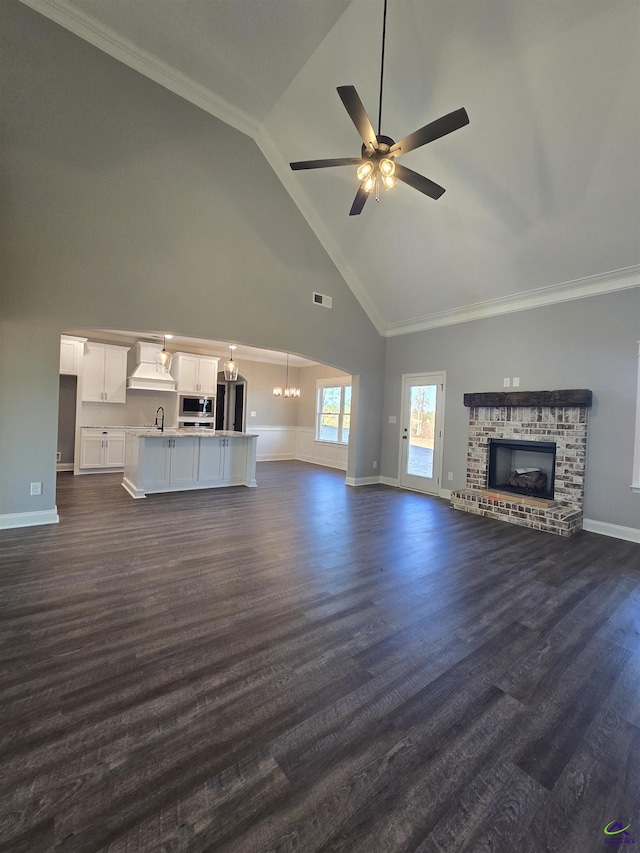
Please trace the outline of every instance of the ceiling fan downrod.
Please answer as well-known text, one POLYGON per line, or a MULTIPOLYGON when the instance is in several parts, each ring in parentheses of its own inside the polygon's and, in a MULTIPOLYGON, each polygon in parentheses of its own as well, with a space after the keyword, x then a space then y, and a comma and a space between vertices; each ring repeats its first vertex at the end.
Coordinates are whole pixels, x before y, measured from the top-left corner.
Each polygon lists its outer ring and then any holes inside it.
POLYGON ((379 105, 378 136, 381 136, 382 105, 383 89, 384 66, 385 54, 386 30, 387 4, 387 0, 384 0, 382 38, 381 61, 380 82, 379 105))

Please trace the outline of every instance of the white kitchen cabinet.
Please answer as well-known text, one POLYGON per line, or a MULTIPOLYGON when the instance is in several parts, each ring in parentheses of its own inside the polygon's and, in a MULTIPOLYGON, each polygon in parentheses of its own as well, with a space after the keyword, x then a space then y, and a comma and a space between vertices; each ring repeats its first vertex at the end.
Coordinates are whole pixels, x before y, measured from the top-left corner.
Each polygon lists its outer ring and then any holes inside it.
POLYGON ((174 358, 172 366, 172 375, 176 381, 178 393, 185 395, 194 394, 200 394, 208 396, 215 396, 216 392, 218 367, 219 359, 179 352, 174 354, 174 358))
POLYGON ((86 338, 80 338, 73 336, 61 335, 60 350, 60 360, 59 373, 66 375, 78 375, 81 369, 84 345, 86 338))
POLYGON ((128 348, 119 346, 87 342, 84 351, 82 367, 82 402, 126 403, 127 356, 128 348))
POLYGON ((197 482, 198 455, 199 447, 199 438, 195 437, 181 437, 178 441, 176 438, 172 438, 170 473, 170 483, 180 485, 195 483, 197 482))
POLYGON ((225 453, 224 438, 209 438, 202 441, 200 449, 198 471, 198 482, 217 483, 223 480, 225 453))
POLYGON ((124 469, 125 441, 125 430, 105 430, 97 428, 82 428, 81 433, 80 469, 124 469))
POLYGON ((242 435, 236 436, 225 436, 203 439, 201 443, 198 473, 198 483, 218 483, 228 485, 244 483, 247 475, 247 457, 250 439, 242 435))
POLYGON ((248 439, 242 438, 227 438, 227 444, 225 450, 225 454, 223 476, 224 481, 231 484, 243 481, 246 476, 247 463, 249 448, 254 446, 252 442, 248 439))
POLYGON ((164 487, 172 485, 185 485, 197 482, 198 437, 183 436, 179 438, 175 436, 159 434, 158 436, 150 436, 145 442, 143 476, 145 487, 150 491, 158 487, 164 487))
POLYGON ((243 485, 255 488, 256 452, 257 435, 244 433, 204 434, 202 430, 191 432, 180 431, 169 435, 147 430, 131 431, 127 435, 123 486, 133 498, 144 498, 149 493, 155 493, 243 485))

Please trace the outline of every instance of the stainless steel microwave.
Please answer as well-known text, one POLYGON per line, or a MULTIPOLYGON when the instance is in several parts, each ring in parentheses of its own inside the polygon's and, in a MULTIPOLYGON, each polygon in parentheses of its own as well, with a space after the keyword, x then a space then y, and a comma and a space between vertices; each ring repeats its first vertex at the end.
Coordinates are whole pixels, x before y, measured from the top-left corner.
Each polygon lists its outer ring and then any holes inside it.
POLYGON ((214 398, 210 397, 202 397, 180 396, 180 417, 214 417, 214 398))

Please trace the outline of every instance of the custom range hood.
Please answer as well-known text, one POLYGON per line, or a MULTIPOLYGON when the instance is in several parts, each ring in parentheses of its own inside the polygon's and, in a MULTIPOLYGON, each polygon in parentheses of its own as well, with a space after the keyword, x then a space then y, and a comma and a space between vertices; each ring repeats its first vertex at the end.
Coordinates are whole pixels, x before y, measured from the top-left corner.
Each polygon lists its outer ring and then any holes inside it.
POLYGON ((133 390, 162 391, 176 392, 176 383, 172 376, 160 368, 157 362, 157 356, 163 349, 163 344, 138 341, 130 352, 130 357, 134 358, 134 363, 130 367, 130 372, 127 381, 127 389, 133 390))

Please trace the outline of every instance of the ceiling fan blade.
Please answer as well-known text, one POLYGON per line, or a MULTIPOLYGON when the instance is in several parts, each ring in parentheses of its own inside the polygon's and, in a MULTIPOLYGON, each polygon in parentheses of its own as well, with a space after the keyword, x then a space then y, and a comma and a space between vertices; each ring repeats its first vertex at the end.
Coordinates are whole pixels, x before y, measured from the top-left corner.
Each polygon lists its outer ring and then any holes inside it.
POLYGON ((354 86, 342 86, 337 88, 338 93, 347 111, 364 143, 368 150, 376 150, 378 146, 377 138, 373 127, 360 98, 354 86))
POLYGON ((290 163, 291 170, 296 170, 313 169, 340 166, 353 165, 358 165, 362 162, 362 158, 335 158, 331 159, 327 159, 304 161, 299 161, 290 163))
POLYGON ((452 132, 468 124, 470 119, 463 107, 428 124, 392 145, 389 152, 399 156, 452 132))
POLYGON ((360 214, 363 208, 370 193, 361 186, 360 187, 357 192, 355 197, 351 208, 349 214, 351 216, 360 214))
POLYGON ((394 175, 396 178, 423 193, 436 200, 445 192, 445 189, 427 178, 396 162, 394 175))

